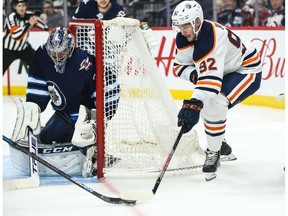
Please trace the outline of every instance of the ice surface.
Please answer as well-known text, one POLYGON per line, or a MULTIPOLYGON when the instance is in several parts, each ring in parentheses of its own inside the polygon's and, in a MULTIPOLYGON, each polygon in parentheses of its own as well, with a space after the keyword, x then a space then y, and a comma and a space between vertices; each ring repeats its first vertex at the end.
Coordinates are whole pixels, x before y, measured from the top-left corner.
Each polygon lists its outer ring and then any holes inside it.
MULTIPOLYGON (((124 216, 177 216, 181 215, 206 216, 280 216, 285 215, 285 173, 283 169, 285 165, 285 110, 251 106, 239 105, 229 111, 226 132, 226 140, 232 146, 234 154, 239 158, 235 161, 222 163, 219 169, 217 178, 207 183, 202 174, 186 176, 164 176, 157 192, 153 199, 149 201, 138 202, 136 206, 116 205, 106 203, 76 186, 71 184, 51 185, 45 185, 37 188, 8 191, 3 191, 3 216, 49 216, 53 215, 60 216, 83 216, 87 215, 124 216)), ((87 183, 87 185, 100 193, 115 197, 125 190, 142 192, 146 192, 153 189, 156 177, 141 178, 109 177, 97 183, 87 183)), ((13 97, 3 96, 3 114, 2 127, 3 133, 10 138, 16 117, 16 108, 13 102, 13 97)), ((196 127, 198 132, 201 146, 205 149, 205 137, 201 121, 196 127)), ((2 141, 2 156, 9 156, 9 149, 7 144, 2 141)), ((43 119, 48 119, 51 111, 43 113, 43 119)))

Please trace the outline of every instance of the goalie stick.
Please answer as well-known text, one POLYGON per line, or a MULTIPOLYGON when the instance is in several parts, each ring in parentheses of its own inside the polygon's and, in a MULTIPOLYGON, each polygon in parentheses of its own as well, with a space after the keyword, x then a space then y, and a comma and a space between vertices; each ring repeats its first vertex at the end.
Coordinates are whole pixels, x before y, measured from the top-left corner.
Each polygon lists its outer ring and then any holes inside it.
POLYGON ((156 193, 159 186, 162 180, 170 162, 178 145, 183 134, 186 126, 185 121, 184 123, 181 128, 181 129, 178 134, 174 144, 169 154, 161 171, 154 185, 153 189, 149 192, 144 193, 132 192, 124 192, 121 194, 120 195, 123 199, 140 200, 149 200, 153 198, 156 193))
POLYGON ((111 204, 123 204, 134 205, 136 204, 136 200, 130 200, 119 198, 109 197, 101 194, 88 187, 87 185, 83 184, 71 176, 52 165, 38 156, 30 152, 30 151, 23 147, 19 145, 15 142, 3 135, 3 140, 9 144, 12 147, 22 152, 40 163, 52 170, 56 173, 65 178, 71 182, 76 185, 95 196, 104 201, 111 204))
MULTIPOLYGON (((39 172, 38 165, 37 161, 30 157, 29 156, 30 173, 30 177, 26 178, 16 179, 7 180, 3 181, 3 185, 5 189, 10 190, 17 189, 30 188, 35 187, 39 187, 40 183, 39 172)), ((30 153, 38 155, 38 141, 36 137, 33 133, 31 128, 29 126, 28 129, 28 139, 29 149, 30 153)))

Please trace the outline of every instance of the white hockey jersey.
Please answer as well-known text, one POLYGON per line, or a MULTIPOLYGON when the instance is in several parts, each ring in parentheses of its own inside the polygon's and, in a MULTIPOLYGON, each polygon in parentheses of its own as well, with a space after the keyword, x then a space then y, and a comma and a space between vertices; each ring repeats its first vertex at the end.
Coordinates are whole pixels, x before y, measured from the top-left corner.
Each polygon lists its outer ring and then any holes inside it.
POLYGON ((196 84, 194 93, 192 97, 196 98, 203 101, 208 98, 213 97, 221 91, 223 77, 234 72, 245 74, 252 74, 261 72, 262 66, 260 57, 255 47, 248 41, 242 41, 235 33, 218 23, 205 20, 203 23, 202 28, 197 40, 193 42, 190 42, 179 32, 176 37, 176 43, 177 49, 174 64, 174 73, 183 79, 187 80, 196 84))

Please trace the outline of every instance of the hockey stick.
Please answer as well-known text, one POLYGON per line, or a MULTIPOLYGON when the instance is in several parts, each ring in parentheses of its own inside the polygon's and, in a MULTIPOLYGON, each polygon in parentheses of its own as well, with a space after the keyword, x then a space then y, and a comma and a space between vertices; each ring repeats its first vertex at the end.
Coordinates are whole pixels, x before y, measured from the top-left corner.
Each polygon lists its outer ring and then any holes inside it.
MULTIPOLYGON (((3 185, 6 190, 10 190, 28 188, 39 187, 40 183, 38 164, 37 161, 30 157, 29 156, 30 173, 30 177, 26 178, 16 179, 5 180, 3 181, 3 185)), ((32 130, 29 126, 28 129, 28 135, 29 151, 33 154, 38 154, 38 141, 34 134, 33 134, 32 130)))
POLYGON ((180 130, 173 146, 170 152, 162 169, 156 181, 152 190, 152 191, 146 193, 128 192, 124 192, 119 196, 122 197, 124 199, 129 199, 135 200, 133 199, 140 200, 149 200, 153 198, 156 193, 159 186, 162 180, 170 162, 179 143, 182 136, 184 132, 185 126, 186 128, 186 124, 185 121, 183 126, 182 124, 181 130, 180 130))
POLYGON ((101 194, 88 187, 88 186, 83 184, 69 175, 52 165, 38 156, 32 153, 24 147, 23 147, 19 145, 15 142, 3 135, 3 140, 9 144, 11 146, 29 156, 40 163, 52 170, 61 176, 65 178, 71 182, 95 196, 104 201, 108 203, 115 204, 125 204, 134 205, 136 204, 136 200, 128 200, 120 198, 109 197, 101 194))

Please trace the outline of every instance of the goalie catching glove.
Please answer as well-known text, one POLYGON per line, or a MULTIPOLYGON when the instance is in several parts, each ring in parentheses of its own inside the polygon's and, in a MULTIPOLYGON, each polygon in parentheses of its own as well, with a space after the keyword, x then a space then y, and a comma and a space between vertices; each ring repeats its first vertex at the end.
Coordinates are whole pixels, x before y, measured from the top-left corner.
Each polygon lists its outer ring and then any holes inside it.
POLYGON ((82 166, 82 176, 86 178, 88 177, 92 177, 96 175, 97 175, 97 159, 96 154, 97 156, 96 141, 96 110, 94 109, 90 110, 86 107, 82 105, 80 105, 79 113, 74 132, 72 139, 72 144, 79 147, 84 156, 84 160, 82 166))
POLYGON ((178 115, 178 125, 179 127, 184 125, 184 133, 186 133, 188 132, 198 123, 199 119, 200 111, 202 110, 203 106, 203 102, 194 98, 191 98, 193 99, 183 101, 183 105, 178 115))
POLYGON ((94 109, 90 110, 84 106, 80 104, 79 114, 75 127, 74 133, 72 139, 72 144, 81 148, 92 145, 96 145, 96 110, 94 109))

